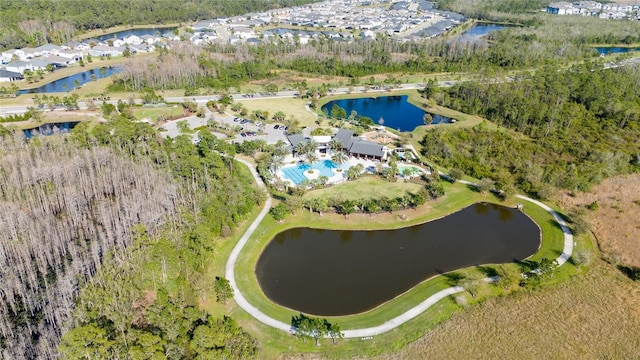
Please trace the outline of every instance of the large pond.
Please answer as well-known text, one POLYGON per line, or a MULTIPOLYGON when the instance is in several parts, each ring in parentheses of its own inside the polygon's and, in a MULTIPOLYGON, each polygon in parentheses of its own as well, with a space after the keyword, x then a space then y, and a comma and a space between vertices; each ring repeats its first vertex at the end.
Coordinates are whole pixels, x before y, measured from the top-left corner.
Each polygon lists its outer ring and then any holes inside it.
MULTIPOLYGON (((372 119, 376 124, 380 124, 380 119, 383 118, 383 125, 399 131, 412 131, 418 126, 425 125, 424 120, 425 111, 413 105, 408 102, 408 95, 398 96, 366 97, 361 98, 334 100, 327 103, 323 107, 331 116, 331 110, 334 104, 335 104, 346 110, 347 115, 350 115, 351 111, 355 110, 358 115, 366 116, 372 119)), ((449 123, 451 119, 437 115, 432 115, 433 119, 433 123, 449 123)))
POLYGON ((66 92, 75 89, 76 84, 81 86, 95 79, 104 78, 118 73, 122 71, 122 68, 118 67, 102 67, 104 68, 93 69, 74 74, 51 82, 47 83, 35 88, 19 90, 18 95, 26 94, 41 93, 66 92))
POLYGON ((538 226, 529 218, 518 210, 491 204, 475 204, 458 212, 436 221, 401 229, 384 231, 335 231, 304 228, 291 229, 277 235, 265 248, 256 265, 257 279, 266 296, 274 302, 297 311, 323 316, 356 314, 375 308, 412 288, 430 277, 454 270, 476 265, 511 262, 527 258, 538 250, 541 236, 538 226))
POLYGON ((132 35, 140 36, 147 35, 157 35, 162 36, 166 34, 171 34, 177 27, 170 27, 168 28, 140 28, 125 30, 117 32, 101 35, 96 37, 96 39, 102 41, 120 39, 132 35))

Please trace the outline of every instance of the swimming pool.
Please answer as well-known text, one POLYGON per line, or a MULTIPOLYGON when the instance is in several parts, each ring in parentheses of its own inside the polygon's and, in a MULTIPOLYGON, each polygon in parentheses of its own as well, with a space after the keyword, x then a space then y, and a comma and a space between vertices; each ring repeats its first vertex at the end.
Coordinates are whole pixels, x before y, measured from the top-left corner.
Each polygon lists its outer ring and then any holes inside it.
POLYGON ((417 166, 409 165, 398 165, 398 171, 400 175, 405 176, 412 177, 420 175, 426 172, 425 171, 425 170, 417 166), (411 171, 407 169, 412 168, 411 171))
POLYGON ((310 165, 308 164, 302 164, 300 165, 282 168, 285 179, 289 179, 297 185, 301 183, 308 178, 303 173, 311 169, 319 171, 319 176, 325 176, 329 178, 333 177, 336 174, 332 171, 339 168, 345 169, 349 166, 345 164, 339 165, 334 162, 330 160, 323 160, 314 163, 310 165))

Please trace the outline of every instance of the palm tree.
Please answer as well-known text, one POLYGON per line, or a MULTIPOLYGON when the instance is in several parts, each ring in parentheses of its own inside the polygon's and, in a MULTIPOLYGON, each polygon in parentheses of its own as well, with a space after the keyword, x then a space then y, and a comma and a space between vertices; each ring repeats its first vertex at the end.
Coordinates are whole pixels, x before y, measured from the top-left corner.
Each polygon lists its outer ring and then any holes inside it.
POLYGON ((272 155, 270 159, 269 158, 269 163, 270 167, 274 173, 283 166, 284 162, 282 161, 284 160, 282 156, 276 155, 272 155))
POLYGON ((294 146, 294 151, 295 155, 300 156, 302 156, 306 154, 306 142, 300 142, 294 146))
POLYGON ((342 144, 341 141, 335 138, 334 138, 329 141, 328 146, 331 150, 335 153, 339 152, 342 148, 342 144))
POLYGON ((315 153, 315 152, 317 148, 318 144, 315 140, 311 139, 310 139, 305 142, 305 148, 304 146, 305 151, 304 151, 306 154, 311 153, 315 153))
POLYGON ((316 152, 311 152, 313 153, 308 153, 305 155, 306 161, 309 165, 311 165, 317 161, 318 161, 318 156, 314 153, 316 152))
POLYGON ((336 152, 332 157, 332 161, 333 161, 339 165, 341 165, 346 162, 348 161, 348 159, 347 155, 342 152, 336 152))

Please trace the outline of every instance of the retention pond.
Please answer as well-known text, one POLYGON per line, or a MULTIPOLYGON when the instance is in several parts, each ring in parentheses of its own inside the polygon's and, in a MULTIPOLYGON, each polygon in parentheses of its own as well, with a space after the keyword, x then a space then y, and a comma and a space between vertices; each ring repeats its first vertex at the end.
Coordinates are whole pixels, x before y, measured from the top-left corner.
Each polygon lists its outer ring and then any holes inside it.
POLYGON ((539 228, 529 217, 517 210, 492 204, 475 204, 441 219, 423 224, 394 230, 374 231, 339 231, 304 228, 291 229, 278 234, 266 247, 260 257, 256 266, 257 279, 266 296, 277 304, 305 313, 326 316, 347 315, 361 313, 374 308, 398 296, 431 277, 458 269, 476 265, 513 262, 526 259, 539 249, 541 236, 539 228))

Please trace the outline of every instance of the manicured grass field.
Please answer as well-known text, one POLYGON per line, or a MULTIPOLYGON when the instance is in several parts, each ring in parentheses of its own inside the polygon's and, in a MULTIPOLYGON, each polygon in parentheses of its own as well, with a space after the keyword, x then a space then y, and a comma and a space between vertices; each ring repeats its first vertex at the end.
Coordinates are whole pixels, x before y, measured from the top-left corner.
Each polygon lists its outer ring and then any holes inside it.
POLYGON ((132 112, 137 120, 141 120, 146 118, 151 120, 153 122, 159 120, 162 116, 165 119, 178 117, 184 114, 182 106, 167 106, 169 107, 151 108, 146 108, 142 107, 138 108, 132 108, 132 112))
POLYGON ((316 126, 314 121, 318 118, 313 114, 305 109, 305 104, 309 101, 305 99, 291 98, 271 98, 267 99, 250 99, 236 101, 243 104, 248 110, 249 114, 255 110, 269 111, 270 117, 279 111, 283 112, 287 115, 286 119, 290 119, 294 118, 300 121, 300 127, 316 126))
POLYGON ((393 183, 383 180, 376 176, 368 176, 341 184, 338 186, 333 186, 326 189, 310 191, 303 197, 308 198, 326 198, 324 199, 334 198, 347 200, 379 198, 383 196, 393 198, 404 195, 406 192, 417 193, 422 186, 418 184, 410 183, 406 183, 401 180, 393 183), (362 191, 362 189, 367 189, 367 191, 362 191))

